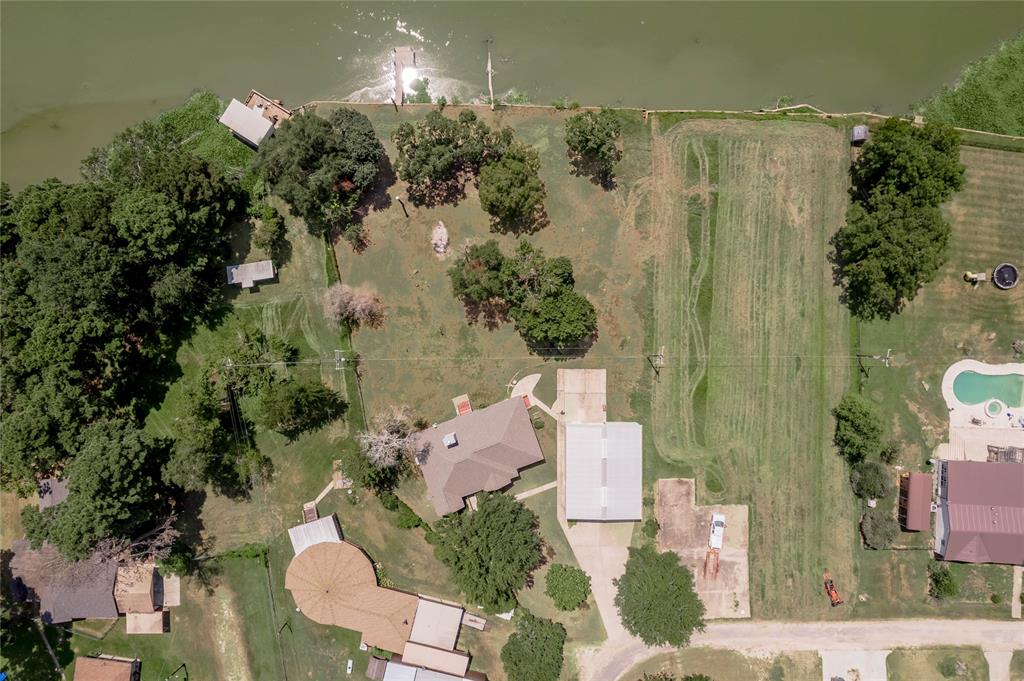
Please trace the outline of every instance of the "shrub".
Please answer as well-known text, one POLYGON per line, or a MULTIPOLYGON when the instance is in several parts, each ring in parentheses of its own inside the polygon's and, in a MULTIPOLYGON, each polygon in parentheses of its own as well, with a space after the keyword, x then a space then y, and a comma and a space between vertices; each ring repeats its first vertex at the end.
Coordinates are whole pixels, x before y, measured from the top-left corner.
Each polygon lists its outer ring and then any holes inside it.
POLYGON ((171 574, 179 576, 183 576, 190 575, 195 570, 196 562, 196 557, 193 548, 181 540, 176 540, 171 546, 167 556, 162 559, 157 560, 157 565, 162 574, 171 574))
POLYGON ((545 593, 552 599, 559 610, 567 611, 579 608, 586 600, 591 591, 590 578, 584 571, 578 568, 561 564, 556 564, 551 566, 546 576, 546 584, 545 593))
POLYGON ((281 433, 291 440, 301 434, 321 427, 330 421, 341 416, 348 406, 339 395, 318 380, 298 381, 290 379, 273 383, 262 393, 260 405, 262 422, 265 427, 281 433))
POLYGON ((252 230, 251 237, 252 245, 268 254, 271 258, 275 258, 279 253, 286 234, 284 219, 272 205, 262 202, 253 217, 257 218, 252 230))
POLYGON ((883 424, 879 410, 873 402, 855 393, 847 393, 833 412, 836 422, 834 441, 840 453, 849 463, 854 464, 879 454, 883 446, 883 424))
POLYGON ((324 291, 322 298, 322 307, 325 318, 336 323, 345 322, 355 327, 364 326, 371 328, 379 328, 383 323, 386 317, 386 312, 381 297, 371 290, 363 287, 355 289, 345 284, 338 283, 331 286, 324 291))
POLYGON ((868 509, 861 519, 860 526, 865 543, 871 549, 885 549, 891 547, 899 532, 899 527, 897 522, 891 514, 879 508, 868 509))
POLYGON ((891 465, 894 464, 899 460, 900 450, 899 443, 894 440, 890 440, 885 446, 880 453, 881 462, 891 465))
POLYGON ((867 499, 883 499, 889 496, 892 492, 893 487, 889 471, 884 465, 874 461, 863 461, 852 467, 850 478, 854 493, 860 498, 867 499))
POLYGON ((655 517, 650 517, 642 524, 642 533, 647 537, 651 539, 655 539, 660 528, 660 524, 655 517))
POLYGON ((961 675, 960 668, 964 665, 959 659, 951 655, 947 655, 939 663, 937 667, 941 675, 946 678, 953 678, 961 675))
POLYGON ((537 617, 522 608, 516 617, 516 631, 511 635, 501 651, 501 659, 508 681, 555 681, 559 678, 563 663, 563 648, 566 637, 565 628, 559 623, 537 617))
POLYGON ((929 566, 930 594, 937 599, 943 599, 955 597, 959 592, 959 587, 949 567, 934 560, 929 566))
POLYGON ((412 529, 423 525, 423 520, 417 515, 414 510, 403 502, 399 502, 401 503, 395 523, 400 529, 412 529))
POLYGON ((625 628, 651 646, 668 644, 680 647, 687 644, 693 631, 702 631, 704 627, 704 606, 694 591, 692 574, 688 568, 680 564, 678 555, 672 552, 659 553, 652 545, 639 548, 631 548, 623 576, 613 582, 617 588, 615 602, 625 628))

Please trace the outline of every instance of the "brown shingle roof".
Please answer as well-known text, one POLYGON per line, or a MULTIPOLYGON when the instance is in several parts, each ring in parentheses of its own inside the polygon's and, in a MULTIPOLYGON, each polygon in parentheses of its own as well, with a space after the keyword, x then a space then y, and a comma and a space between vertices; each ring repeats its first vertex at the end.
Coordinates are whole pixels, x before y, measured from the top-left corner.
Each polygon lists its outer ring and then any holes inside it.
POLYGON ((357 547, 345 541, 339 543, 327 542, 312 545, 295 557, 287 568, 285 586, 291 591, 298 609, 309 618, 322 624, 328 624, 362 632, 362 642, 393 652, 401 652, 410 636, 417 606, 418 597, 395 590, 379 587, 373 566, 367 556, 357 547))
POLYGON ((132 674, 134 663, 130 661, 87 657, 77 657, 75 663, 75 667, 73 681, 132 681, 132 674))
POLYGON ((945 462, 946 470, 945 511, 949 530, 943 556, 947 560, 976 563, 995 563, 1024 565, 1024 464, 957 461, 945 462))
POLYGON ((466 497, 481 491, 496 491, 506 486, 517 477, 519 469, 544 460, 544 456, 536 437, 527 409, 520 398, 513 398, 455 418, 421 432, 418 445, 427 452, 421 467, 432 503, 439 514, 444 515, 463 509, 466 497), (459 443, 450 449, 444 444, 443 437, 454 432, 459 443))
POLYGON ((913 473, 901 478, 900 501, 900 519, 905 529, 909 531, 925 531, 929 529, 930 525, 932 491, 932 475, 925 473, 913 473))
POLYGON ((38 601, 42 620, 47 623, 61 623, 83 618, 116 618, 118 614, 113 592, 117 568, 116 562, 90 558, 72 563, 67 562, 52 545, 45 542, 38 551, 32 549, 28 541, 20 539, 12 544, 12 556, 10 564, 14 590, 20 598, 38 601))
POLYGON ((118 567, 114 590, 114 597, 119 613, 152 613, 157 609, 154 600, 154 579, 155 565, 151 563, 137 563, 118 567))

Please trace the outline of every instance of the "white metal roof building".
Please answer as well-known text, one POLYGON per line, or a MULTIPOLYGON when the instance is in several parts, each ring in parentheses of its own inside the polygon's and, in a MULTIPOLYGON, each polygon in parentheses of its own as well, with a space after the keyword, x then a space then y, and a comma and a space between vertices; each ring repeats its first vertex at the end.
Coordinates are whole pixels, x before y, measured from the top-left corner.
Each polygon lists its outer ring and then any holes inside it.
POLYGON ((565 495, 566 517, 571 520, 612 521, 634 521, 642 519, 642 425, 630 422, 610 422, 606 423, 570 423, 566 425, 566 470, 565 495))
POLYGON ((452 651, 456 645, 461 624, 464 610, 460 607, 422 598, 418 602, 416 612, 410 637, 410 641, 452 651))
POLYGON ((317 520, 293 527, 288 530, 289 536, 296 556, 307 548, 313 545, 326 542, 341 543, 341 536, 334 514, 317 520))
POLYGON ((251 108, 236 99, 232 99, 225 111, 220 117, 219 122, 225 125, 240 139, 254 147, 258 147, 264 140, 272 135, 274 130, 274 122, 263 115, 262 109, 251 108))
POLYGON ((461 675, 457 676, 432 670, 422 668, 396 661, 388 661, 386 667, 383 681, 462 681, 465 677, 461 675))
POLYGON ((226 267, 227 279, 228 284, 240 284, 242 288, 251 288, 256 282, 260 281, 271 280, 276 276, 276 270, 271 260, 265 260, 256 262, 240 264, 241 265, 230 265, 226 267))

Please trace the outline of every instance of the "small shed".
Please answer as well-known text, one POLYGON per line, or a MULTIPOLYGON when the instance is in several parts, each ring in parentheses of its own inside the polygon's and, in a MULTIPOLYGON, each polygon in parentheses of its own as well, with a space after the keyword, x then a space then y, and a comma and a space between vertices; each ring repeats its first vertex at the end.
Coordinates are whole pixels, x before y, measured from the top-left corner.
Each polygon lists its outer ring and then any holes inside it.
POLYGON ((335 515, 331 515, 293 527, 288 530, 295 555, 299 554, 310 546, 324 542, 341 543, 341 535, 335 515))
POLYGON ((227 281, 228 285, 239 284, 244 289, 252 288, 256 282, 271 280, 275 278, 276 274, 276 269, 271 260, 266 260, 250 263, 245 263, 237 265, 230 265, 226 267, 227 281))
POLYGON ((855 146, 860 146, 870 138, 870 131, 867 125, 860 124, 854 126, 851 132, 851 144, 855 146))
POLYGON ((387 660, 380 657, 372 656, 369 661, 366 673, 366 677, 374 681, 381 681, 384 677, 387 665, 387 660))
POLYGON ((901 524, 906 531, 927 531, 930 527, 930 522, 932 495, 932 475, 925 473, 913 473, 902 476, 900 483, 900 495, 899 516, 901 524))
POLYGON ((234 135, 247 144, 257 149, 261 143, 272 135, 274 130, 274 121, 264 116, 262 109, 251 108, 233 98, 218 121, 230 129, 234 135))

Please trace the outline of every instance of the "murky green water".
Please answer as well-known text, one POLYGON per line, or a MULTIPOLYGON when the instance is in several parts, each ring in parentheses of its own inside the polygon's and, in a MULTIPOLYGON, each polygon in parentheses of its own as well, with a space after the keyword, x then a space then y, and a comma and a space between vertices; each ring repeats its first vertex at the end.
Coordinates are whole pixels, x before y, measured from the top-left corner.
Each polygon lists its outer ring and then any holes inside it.
POLYGON ((1 3, 3 175, 15 187, 48 175, 74 178, 79 157, 130 122, 146 117, 201 86, 227 97, 244 95, 251 86, 295 105, 312 99, 345 97, 384 102, 389 86, 389 51, 396 45, 414 44, 434 90, 469 101, 485 91, 485 39, 493 38, 496 92, 517 89, 539 104, 566 97, 586 103, 681 108, 746 108, 770 105, 782 94, 832 110, 874 109, 898 113, 956 75, 963 64, 988 52, 997 42, 1024 30, 1024 2, 846 3, 695 2, 683 3, 411 3, 200 2, 1 3))

